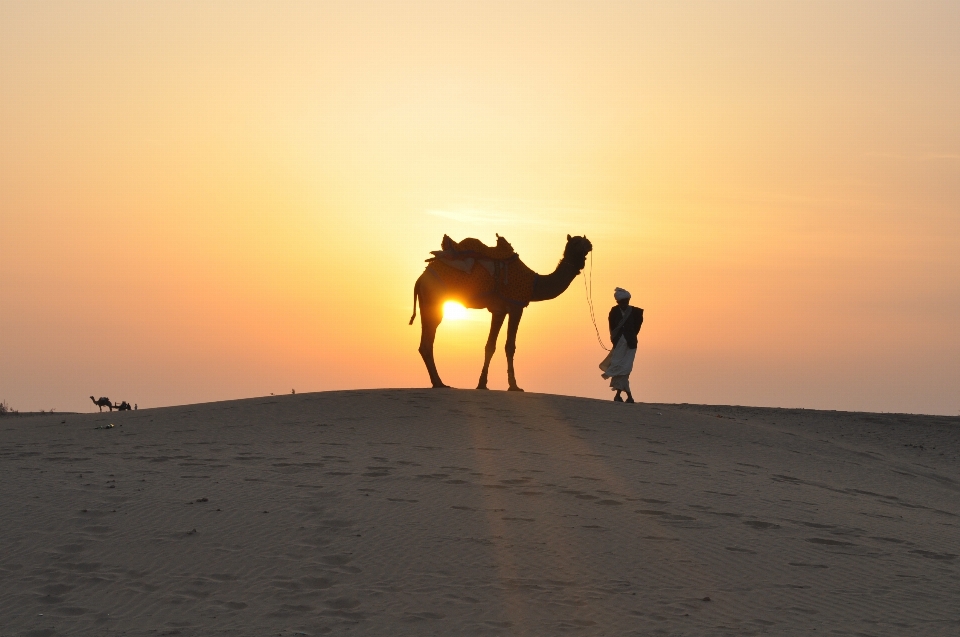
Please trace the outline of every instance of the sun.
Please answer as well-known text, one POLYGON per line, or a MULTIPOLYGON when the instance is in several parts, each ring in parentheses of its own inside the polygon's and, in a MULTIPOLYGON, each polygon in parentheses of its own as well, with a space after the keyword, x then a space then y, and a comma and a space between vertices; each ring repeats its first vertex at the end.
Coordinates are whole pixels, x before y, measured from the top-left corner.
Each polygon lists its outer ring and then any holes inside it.
POLYGON ((448 301, 444 303, 443 310, 443 318, 449 320, 462 320, 467 318, 467 312, 465 307, 460 303, 453 301, 448 301))

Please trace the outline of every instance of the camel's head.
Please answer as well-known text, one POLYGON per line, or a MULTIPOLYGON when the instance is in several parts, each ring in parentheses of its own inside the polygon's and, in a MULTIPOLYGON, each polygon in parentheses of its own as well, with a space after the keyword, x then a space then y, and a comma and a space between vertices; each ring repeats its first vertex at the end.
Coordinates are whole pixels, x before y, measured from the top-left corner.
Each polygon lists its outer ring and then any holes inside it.
POLYGON ((587 254, 592 251, 592 243, 584 236, 572 236, 567 234, 567 242, 564 251, 564 259, 570 259, 575 262, 578 268, 582 270, 585 264, 587 254))

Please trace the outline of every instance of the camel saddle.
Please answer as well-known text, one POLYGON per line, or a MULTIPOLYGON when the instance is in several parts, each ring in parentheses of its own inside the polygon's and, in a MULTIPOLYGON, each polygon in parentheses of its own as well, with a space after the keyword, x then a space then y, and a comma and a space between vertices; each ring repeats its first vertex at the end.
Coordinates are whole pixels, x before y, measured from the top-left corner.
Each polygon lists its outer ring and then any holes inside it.
POLYGON ((486 297, 494 295, 510 303, 525 307, 530 301, 537 275, 520 260, 518 255, 506 239, 498 235, 497 245, 491 248, 476 238, 467 238, 457 243, 445 234, 441 243, 442 250, 431 252, 434 256, 428 259, 428 270, 447 285, 459 291, 467 307, 484 307, 486 297), (476 269, 475 265, 483 266, 476 269))
POLYGON ((474 238, 467 238, 459 242, 455 241, 447 235, 443 236, 440 251, 432 251, 433 257, 427 261, 431 261, 436 258, 459 261, 469 259, 480 259, 494 261, 502 261, 518 257, 511 245, 504 237, 497 235, 497 242, 495 247, 488 246, 478 239, 474 238))

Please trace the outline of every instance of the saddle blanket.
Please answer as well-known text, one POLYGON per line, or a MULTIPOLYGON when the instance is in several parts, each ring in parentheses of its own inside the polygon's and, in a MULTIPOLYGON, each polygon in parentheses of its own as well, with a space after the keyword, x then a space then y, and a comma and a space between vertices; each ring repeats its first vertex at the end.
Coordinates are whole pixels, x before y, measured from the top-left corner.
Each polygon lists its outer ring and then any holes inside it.
POLYGON ((439 278, 465 307, 476 308, 486 308, 490 296, 496 296, 510 303, 526 307, 532 299, 534 285, 538 275, 517 258, 506 261, 494 261, 483 259, 468 259, 456 260, 437 257, 429 262, 427 270, 439 278))

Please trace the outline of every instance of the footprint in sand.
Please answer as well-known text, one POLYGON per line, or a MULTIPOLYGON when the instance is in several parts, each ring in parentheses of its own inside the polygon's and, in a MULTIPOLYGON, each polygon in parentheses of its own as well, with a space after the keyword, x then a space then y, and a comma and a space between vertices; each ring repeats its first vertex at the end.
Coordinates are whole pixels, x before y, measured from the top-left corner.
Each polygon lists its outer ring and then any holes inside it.
POLYGON ((332 580, 322 577, 302 577, 300 580, 304 587, 313 590, 323 590, 331 587, 335 584, 332 580))
POLYGON ((442 619, 446 616, 438 613, 426 612, 420 612, 414 613, 406 612, 401 620, 405 622, 415 622, 429 620, 435 620, 442 619))
POLYGON ((854 543, 842 541, 819 538, 809 538, 805 541, 812 543, 821 545, 832 546, 856 546, 854 543))
POLYGON ((48 594, 41 597, 37 600, 39 603, 46 604, 60 604, 64 601, 64 597, 53 596, 48 594))
POLYGON ((107 526, 97 525, 87 526, 82 528, 82 530, 88 533, 93 534, 101 535, 109 533, 111 531, 111 527, 107 526))
POLYGON ((90 573, 99 570, 102 565, 101 563, 64 563, 64 568, 81 573, 90 573))
POLYGON ((323 602, 330 610, 324 611, 320 614, 326 616, 340 617, 353 620, 359 620, 364 619, 366 615, 360 612, 350 612, 360 606, 360 600, 341 597, 323 602))
POLYGON ((81 544, 70 544, 57 547, 56 550, 61 553, 70 554, 74 554, 82 552, 87 549, 81 544))
POLYGON ((930 559, 951 561, 957 557, 957 555, 948 553, 939 553, 923 550, 911 550, 909 553, 919 555, 922 557, 930 559))
POLYGON ((51 584, 43 587, 39 590, 44 593, 51 596, 60 595, 68 592, 74 589, 73 585, 59 584, 51 584))
POLYGON ((576 627, 577 628, 584 628, 594 626, 597 624, 593 621, 587 620, 578 620, 561 620, 559 623, 561 627, 566 628, 576 627))
POLYGON ((271 583, 274 587, 290 591, 297 591, 301 589, 301 585, 299 582, 293 581, 288 578, 277 578, 271 583))

